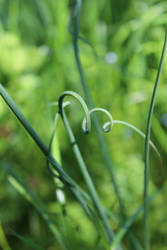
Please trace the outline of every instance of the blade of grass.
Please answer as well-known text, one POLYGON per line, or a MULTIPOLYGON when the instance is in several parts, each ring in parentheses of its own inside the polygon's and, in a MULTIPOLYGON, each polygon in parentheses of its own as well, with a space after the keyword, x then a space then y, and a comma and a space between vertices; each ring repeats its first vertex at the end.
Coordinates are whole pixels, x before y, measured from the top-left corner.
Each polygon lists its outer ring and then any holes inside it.
MULTIPOLYGON (((58 112, 57 112, 55 116, 53 127, 50 140, 49 143, 49 154, 51 154, 52 152, 53 151, 53 155, 54 155, 60 165, 61 163, 61 159, 59 147, 58 142, 56 135, 55 135, 58 122, 60 116, 58 112), (51 149, 53 148, 53 150, 51 149), (53 143, 54 142, 56 143, 53 143)), ((62 206, 62 210, 66 209, 65 208, 65 203, 66 201, 65 194, 62 189, 64 186, 64 184, 58 178, 54 177, 53 178, 55 179, 53 179, 56 186, 56 193, 57 199, 62 206)), ((55 169, 53 170, 50 168, 50 164, 48 160, 47 159, 47 163, 48 169, 52 172, 53 172, 53 176, 56 175, 58 175, 58 173, 55 169)))
POLYGON ((157 75, 156 79, 152 96, 150 105, 147 123, 146 135, 145 142, 145 161, 144 180, 144 248, 145 250, 149 250, 150 248, 149 221, 148 223, 149 209, 148 197, 149 179, 149 145, 151 130, 152 118, 155 104, 158 87, 163 65, 165 54, 167 42, 167 33, 166 31, 165 38, 163 48, 157 75))
POLYGON ((3 250, 11 250, 11 249, 8 243, 7 239, 3 230, 2 224, 0 221, 0 246, 2 249, 3 250))
POLYGON ((25 243, 25 245, 29 246, 31 249, 44 250, 44 248, 43 248, 36 243, 31 239, 27 237, 21 235, 14 231, 10 229, 11 234, 17 238, 21 241, 25 243))

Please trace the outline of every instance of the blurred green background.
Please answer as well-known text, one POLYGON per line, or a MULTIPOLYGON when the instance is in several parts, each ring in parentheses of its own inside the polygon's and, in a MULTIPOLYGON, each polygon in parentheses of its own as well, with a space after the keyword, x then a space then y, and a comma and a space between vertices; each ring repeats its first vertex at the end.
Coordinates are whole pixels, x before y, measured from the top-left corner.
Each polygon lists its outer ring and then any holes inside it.
MULTIPOLYGON (((162 49, 167 18, 167 1, 109 0, 84 0, 82 5, 79 35, 88 41, 79 40, 79 48, 84 74, 95 106, 105 108, 110 111, 114 119, 128 121, 145 132, 150 101, 162 49)), ((57 101, 62 92, 66 90, 72 90, 84 96, 74 56, 73 39, 67 28, 70 18, 71 11, 77 2, 70 0, 0 0, 0 81, 18 105, 26 117, 45 142, 49 143, 56 107, 51 107, 49 103, 57 101)), ((35 208, 22 197, 10 184, 3 166, 6 161, 18 174, 23 181, 38 195, 54 218, 58 226, 64 234, 70 249, 104 249, 95 247, 96 239, 96 233, 74 197, 67 193, 67 223, 63 224, 61 209, 55 197, 55 186, 51 175, 46 166, 46 161, 37 147, 18 122, 0 98, 0 225, 2 225, 11 249, 32 249, 38 246, 38 249, 61 249, 45 223, 35 208), (30 245, 32 239, 34 245, 30 245)), ((116 178, 128 217, 132 215, 143 201, 144 145, 144 140, 128 128, 116 124, 109 134, 104 135, 108 146, 116 178)), ((150 194, 162 189, 158 197, 151 202, 150 211, 151 250, 165 250, 167 243, 167 214, 166 210, 167 194, 166 184, 167 142, 167 75, 166 71, 167 59, 164 66, 153 119, 151 138, 160 151, 163 161, 163 174, 160 176, 160 165, 155 153, 151 149, 151 161, 150 194)), ((91 175, 104 205, 118 216, 118 203, 113 190, 108 173, 104 167, 104 162, 93 125, 90 135, 86 136, 82 134, 81 126, 83 114, 79 105, 73 103, 72 108, 68 108, 68 116, 91 175)), ((72 152, 66 131, 60 121, 58 128, 57 141, 63 167, 80 185, 84 187, 83 179, 72 152)), ((143 245, 143 222, 141 214, 132 226, 133 233, 143 245)), ((123 242, 125 249, 130 249, 125 235, 123 242)), ((114 230, 118 230, 118 225, 111 220, 114 230)), ((102 114, 100 122, 106 121, 102 114)))

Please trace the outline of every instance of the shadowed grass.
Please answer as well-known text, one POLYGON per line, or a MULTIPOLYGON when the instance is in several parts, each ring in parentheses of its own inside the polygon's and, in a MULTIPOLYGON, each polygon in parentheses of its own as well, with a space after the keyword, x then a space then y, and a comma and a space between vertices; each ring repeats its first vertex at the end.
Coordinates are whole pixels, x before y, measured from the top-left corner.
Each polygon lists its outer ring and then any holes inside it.
POLYGON ((29 188, 18 176, 10 166, 6 163, 5 165, 4 163, 4 170, 6 171, 8 175, 8 179, 10 183, 24 198, 25 199, 33 205, 37 210, 47 224, 50 230, 56 239, 59 244, 61 245, 62 249, 66 250, 67 248, 64 242, 64 240, 61 233, 55 225, 49 215, 46 211, 43 204, 42 203, 39 199, 29 188))
MULTIPOLYGON (((140 206, 134 213, 126 222, 124 225, 122 225, 120 229, 116 235, 116 236, 113 241, 111 245, 111 250, 117 249, 118 244, 119 245, 123 238, 130 228, 139 214, 144 210, 144 204, 140 206)), ((163 187, 163 188, 159 190, 154 194, 150 197, 148 198, 148 202, 149 204, 159 195, 164 191, 166 190, 166 187, 163 187)), ((141 250, 144 248, 140 247, 141 250)))
POLYGON ((9 245, 6 237, 4 232, 3 227, 0 221, 0 246, 2 249, 3 250, 11 250, 11 249, 9 245))
POLYGON ((31 239, 27 237, 23 236, 12 230, 10 230, 11 235, 15 236, 17 238, 25 244, 26 246, 32 248, 30 249, 44 250, 44 248, 43 248, 39 245, 36 243, 31 239))

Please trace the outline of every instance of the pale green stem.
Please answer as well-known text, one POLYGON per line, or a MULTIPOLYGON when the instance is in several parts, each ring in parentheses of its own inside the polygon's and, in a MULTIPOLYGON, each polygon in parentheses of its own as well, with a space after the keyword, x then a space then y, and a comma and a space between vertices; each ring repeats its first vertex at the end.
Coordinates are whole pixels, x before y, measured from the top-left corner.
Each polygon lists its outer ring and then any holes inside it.
MULTIPOLYGON (((131 128, 133 130, 139 134, 144 138, 146 138, 146 136, 142 131, 131 124, 120 120, 115 120, 114 119, 113 124, 122 124, 126 126, 131 128)), ((153 149, 156 153, 160 161, 160 164, 162 170, 162 165, 163 165, 161 156, 158 150, 151 140, 149 140, 149 143, 153 149)))
POLYGON ((114 233, 111 227, 108 222, 106 215, 102 206, 99 198, 93 183, 89 174, 85 163, 83 159, 76 141, 65 114, 63 106, 63 99, 68 95, 73 97, 77 99, 83 108, 85 113, 85 120, 86 120, 84 124, 84 132, 89 132, 91 128, 91 122, 89 112, 87 106, 83 100, 79 95, 74 92, 70 91, 66 91, 60 96, 59 101, 59 111, 61 115, 68 133, 71 144, 73 146, 73 150, 79 165, 81 171, 83 175, 84 179, 86 183, 93 202, 104 225, 105 233, 108 241, 110 244, 114 236, 114 233))

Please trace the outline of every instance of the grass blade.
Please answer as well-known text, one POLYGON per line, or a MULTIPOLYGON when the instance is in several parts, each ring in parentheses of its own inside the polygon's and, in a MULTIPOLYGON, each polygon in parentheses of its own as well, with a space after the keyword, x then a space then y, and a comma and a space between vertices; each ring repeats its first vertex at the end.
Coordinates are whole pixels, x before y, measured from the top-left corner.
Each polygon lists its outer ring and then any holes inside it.
POLYGON ((150 244, 149 225, 148 221, 149 209, 148 197, 149 179, 149 145, 151 130, 152 118, 155 104, 158 87, 161 74, 164 60, 167 42, 167 32, 165 35, 165 39, 162 51, 162 53, 159 66, 157 75, 154 87, 151 101, 149 111, 147 123, 146 137, 145 140, 145 161, 144 180, 144 248, 145 250, 149 250, 150 248, 150 244))
POLYGON ((11 250, 11 249, 8 243, 7 239, 3 230, 2 224, 0 222, 0 247, 4 250, 11 250))
POLYGON ((16 237, 21 241, 25 243, 25 245, 29 246, 31 249, 44 250, 44 248, 43 248, 36 243, 31 239, 27 237, 23 236, 12 230, 10 230, 12 235, 16 237))

